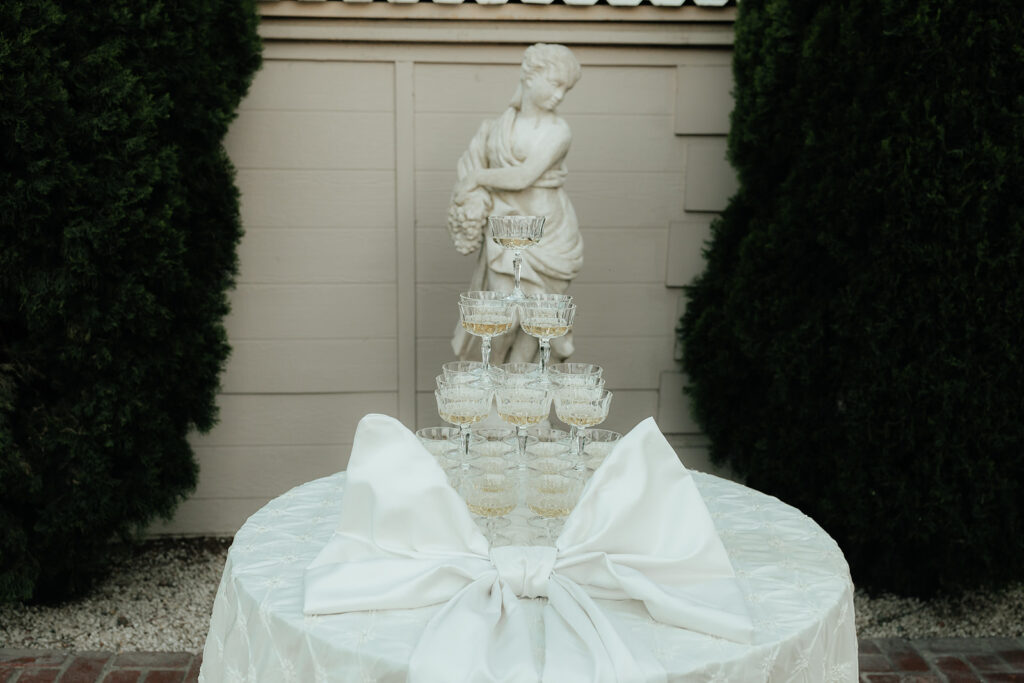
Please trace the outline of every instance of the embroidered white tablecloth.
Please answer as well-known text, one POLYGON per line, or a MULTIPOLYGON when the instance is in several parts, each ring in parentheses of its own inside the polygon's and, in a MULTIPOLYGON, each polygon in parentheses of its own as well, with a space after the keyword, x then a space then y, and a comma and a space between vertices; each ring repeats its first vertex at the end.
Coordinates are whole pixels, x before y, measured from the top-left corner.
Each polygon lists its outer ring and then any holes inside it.
MULTIPOLYGON (((834 541, 811 519, 774 498, 715 476, 692 472, 734 568, 755 628, 752 645, 742 644, 655 622, 640 602, 598 600, 604 610, 646 642, 673 681, 804 681, 815 683, 857 680, 857 650, 853 606, 853 588, 845 559, 834 541)), ((230 550, 214 606, 199 680, 208 683, 243 681, 302 682, 405 681, 411 653, 429 619, 442 606, 310 616, 303 615, 303 577, 306 569, 329 540, 338 524, 347 477, 344 472, 297 487, 268 503, 241 527, 230 550)), ((533 622, 534 656, 539 663, 544 648, 542 598, 521 601, 533 622)), ((452 643, 452 656, 459 657, 459 643, 452 643)))

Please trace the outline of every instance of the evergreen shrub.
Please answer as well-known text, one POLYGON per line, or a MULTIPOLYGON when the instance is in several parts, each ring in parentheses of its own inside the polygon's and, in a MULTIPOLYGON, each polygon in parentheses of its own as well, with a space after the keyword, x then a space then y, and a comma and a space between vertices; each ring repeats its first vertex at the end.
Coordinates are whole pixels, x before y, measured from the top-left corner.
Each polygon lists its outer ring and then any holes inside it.
POLYGON ((215 423, 218 376, 229 350, 221 320, 227 311, 226 292, 233 282, 240 225, 233 169, 220 143, 261 59, 252 0, 107 1, 75 3, 46 0, 4 0, 0 5, 0 599, 52 600, 80 593, 104 570, 112 541, 132 538, 157 516, 167 516, 196 483, 197 467, 186 436, 190 429, 207 430, 215 423))
POLYGON ((859 587, 923 595, 1022 578, 1024 561, 1024 220, 1024 13, 1016 0, 743 0, 738 6, 734 62, 735 101, 728 149, 740 187, 711 231, 706 269, 687 290, 688 306, 679 328, 694 413, 710 438, 713 460, 730 464, 750 484, 800 508, 816 520, 840 543, 859 587))

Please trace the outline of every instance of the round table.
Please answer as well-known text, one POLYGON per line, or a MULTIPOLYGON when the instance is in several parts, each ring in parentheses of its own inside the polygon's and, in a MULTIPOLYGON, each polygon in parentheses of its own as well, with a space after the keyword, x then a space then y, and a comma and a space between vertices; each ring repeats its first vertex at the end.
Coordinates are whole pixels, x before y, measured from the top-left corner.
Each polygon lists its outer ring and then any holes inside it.
MULTIPOLYGON (((643 637, 669 673, 669 681, 857 681, 858 671, 852 583, 846 562, 836 543, 810 518, 773 497, 711 475, 692 472, 746 596, 755 631, 752 645, 741 644, 654 622, 640 602, 598 600, 602 607, 643 637)), ((303 615, 303 574, 337 527, 346 480, 344 472, 299 486, 271 501, 242 525, 231 546, 213 609, 199 680, 209 683, 240 681, 303 682, 404 681, 410 655, 427 621, 440 606, 408 610, 383 610, 320 616, 303 615)), ((543 662, 543 598, 522 601, 535 623, 534 657, 543 662)))

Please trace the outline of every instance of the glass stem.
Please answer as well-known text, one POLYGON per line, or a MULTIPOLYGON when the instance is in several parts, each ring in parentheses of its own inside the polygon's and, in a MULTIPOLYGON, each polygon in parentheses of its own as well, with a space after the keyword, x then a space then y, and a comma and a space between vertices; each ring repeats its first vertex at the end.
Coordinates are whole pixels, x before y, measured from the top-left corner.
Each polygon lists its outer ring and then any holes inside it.
POLYGON ((491 348, 491 336, 483 336, 481 339, 481 351, 483 371, 486 375, 489 371, 490 368, 489 363, 491 348))
POLYGON ((518 470, 526 470, 526 447, 527 435, 524 429, 519 425, 515 425, 517 439, 518 443, 519 459, 518 470))
POLYGON ((514 292, 520 292, 521 290, 520 284, 521 278, 521 272, 522 258, 520 250, 516 249, 513 253, 514 281, 514 292))
POLYGON ((460 439, 462 443, 462 457, 461 468, 464 472, 469 469, 468 462, 468 450, 470 439, 470 430, 468 425, 460 425, 460 439))
POLYGON ((545 375, 550 356, 550 340, 546 338, 542 338, 540 341, 540 370, 542 375, 545 375))
POLYGON ((585 440, 585 428, 577 428, 576 433, 576 462, 574 466, 576 470, 584 470, 583 459, 585 440))

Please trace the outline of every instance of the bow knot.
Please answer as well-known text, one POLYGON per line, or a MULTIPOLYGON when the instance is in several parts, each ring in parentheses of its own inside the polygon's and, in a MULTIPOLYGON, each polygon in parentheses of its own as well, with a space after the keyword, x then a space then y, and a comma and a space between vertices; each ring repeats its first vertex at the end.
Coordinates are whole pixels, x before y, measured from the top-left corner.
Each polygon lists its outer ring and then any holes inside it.
POLYGON ((557 550, 551 546, 500 546, 490 549, 490 559, 498 573, 500 580, 508 586, 510 590, 520 598, 548 597, 548 582, 554 568, 557 550))

